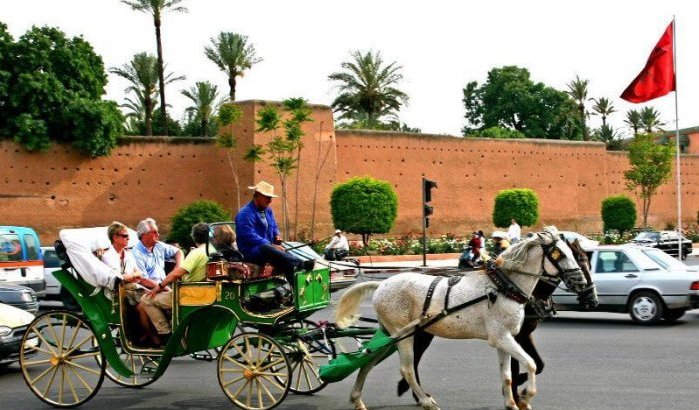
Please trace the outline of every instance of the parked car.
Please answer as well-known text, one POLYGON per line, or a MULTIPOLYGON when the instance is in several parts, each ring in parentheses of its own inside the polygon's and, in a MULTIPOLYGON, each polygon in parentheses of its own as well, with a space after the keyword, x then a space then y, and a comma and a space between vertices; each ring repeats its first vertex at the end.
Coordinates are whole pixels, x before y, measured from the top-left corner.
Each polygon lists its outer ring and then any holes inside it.
POLYGON ((32 313, 37 313, 39 307, 36 294, 32 289, 24 286, 2 283, 0 286, 0 302, 32 313))
POLYGON ((583 249, 587 250, 599 245, 599 241, 594 240, 590 239, 583 235, 576 232, 570 231, 559 231, 559 233, 563 235, 567 241, 572 242, 576 239, 578 240, 583 249))
POLYGON ((633 243, 645 246, 657 248, 671 255, 676 256, 678 255, 678 243, 681 239, 682 245, 682 250, 681 259, 686 259, 687 255, 692 254, 692 242, 677 232, 675 231, 642 231, 635 236, 632 240, 633 243))
POLYGON ((14 226, 0 226, 0 283, 6 283, 30 287, 38 294, 42 295, 45 291, 45 286, 42 257, 39 239, 34 229, 28 227, 14 226))
POLYGON ((51 247, 41 247, 44 261, 44 273, 46 284, 46 292, 43 298, 40 299, 61 301, 65 309, 76 311, 80 310, 80 306, 71 294, 67 290, 63 289, 59 281, 53 276, 53 272, 61 269, 63 262, 57 255, 55 249, 52 245, 51 247))
POLYGON ((357 270, 353 264, 346 259, 342 261, 327 261, 309 246, 299 242, 284 242, 284 247, 294 254, 304 259, 314 259, 317 264, 330 267, 330 273, 331 291, 336 291, 347 287, 353 284, 356 280, 357 274, 357 270))
MULTIPOLYGON (((19 360, 19 353, 22 339, 28 326, 34 318, 34 315, 26 311, 6 304, 0 303, 0 367, 3 367, 19 360)), ((27 343, 35 345, 39 342, 36 338, 27 342, 27 343)))
MULTIPOLYGON (((588 250, 588 255, 591 265, 591 272, 596 285, 599 299, 599 306, 594 310, 602 312, 612 312, 629 313, 632 319, 638 323, 647 325, 655 323, 661 319, 672 321, 679 319, 687 310, 699 307, 699 271, 688 266, 656 248, 644 247, 630 244, 610 246, 598 246, 588 250)), ((576 295, 558 288, 554 293, 553 300, 559 310, 582 310, 576 299, 576 295)))

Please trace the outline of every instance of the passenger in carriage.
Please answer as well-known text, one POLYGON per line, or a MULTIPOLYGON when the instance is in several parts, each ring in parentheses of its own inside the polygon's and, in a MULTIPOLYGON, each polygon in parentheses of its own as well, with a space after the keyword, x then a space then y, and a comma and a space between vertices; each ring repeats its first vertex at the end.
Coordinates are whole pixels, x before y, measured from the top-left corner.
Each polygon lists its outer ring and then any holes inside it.
POLYGON ((224 259, 230 262, 243 262, 243 256, 237 248, 235 231, 228 225, 216 225, 213 230, 213 236, 211 242, 214 246, 222 255, 224 259))
POLYGON ((284 274, 292 288, 295 282, 295 272, 302 269, 308 271, 313 270, 315 260, 303 260, 295 255, 286 252, 281 244, 282 239, 270 205, 273 198, 278 197, 274 193, 274 187, 265 181, 260 181, 256 186, 247 187, 254 192, 251 201, 240 209, 235 219, 236 224, 237 244, 246 261, 261 265, 269 263, 284 274))
POLYGON ((165 265, 166 260, 171 259, 175 259, 175 265, 173 269, 179 267, 182 262, 184 256, 182 250, 175 246, 159 241, 159 231, 155 220, 150 217, 138 223, 137 230, 139 239, 139 243, 133 247, 132 251, 138 267, 144 274, 149 279, 157 283, 161 282, 166 276, 165 265))
POLYGON ((108 228, 107 234, 111 244, 101 257, 102 262, 111 267, 116 269, 121 273, 123 278, 130 276, 136 277, 133 281, 125 280, 127 282, 124 288, 127 301, 131 306, 135 306, 138 313, 140 326, 143 333, 139 339, 139 343, 143 343, 152 338, 150 327, 150 321, 146 312, 141 304, 139 303, 146 290, 157 286, 157 283, 143 276, 137 265, 133 255, 128 248, 129 234, 126 226, 118 222, 113 222, 108 228))
POLYGON ((182 264, 169 273, 158 285, 144 295, 141 301, 150 319, 157 330, 160 344, 165 345, 171 334, 172 330, 169 319, 164 311, 172 311, 173 299, 173 292, 168 287, 180 279, 184 282, 196 282, 206 280, 206 267, 209 260, 209 254, 216 252, 216 248, 209 243, 207 252, 207 244, 209 236, 209 226, 205 223, 197 223, 192 228, 191 236, 196 246, 185 258, 182 264))

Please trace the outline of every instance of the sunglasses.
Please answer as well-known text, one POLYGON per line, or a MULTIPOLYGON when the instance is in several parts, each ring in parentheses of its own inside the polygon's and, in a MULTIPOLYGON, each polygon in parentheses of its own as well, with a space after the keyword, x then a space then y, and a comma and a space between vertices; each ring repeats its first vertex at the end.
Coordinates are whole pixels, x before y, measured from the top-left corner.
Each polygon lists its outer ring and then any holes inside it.
POLYGON ((154 236, 159 236, 159 232, 157 231, 151 231, 147 233, 152 234, 154 234, 154 236))
POLYGON ((129 235, 127 234, 119 234, 115 235, 123 238, 129 238, 129 235))

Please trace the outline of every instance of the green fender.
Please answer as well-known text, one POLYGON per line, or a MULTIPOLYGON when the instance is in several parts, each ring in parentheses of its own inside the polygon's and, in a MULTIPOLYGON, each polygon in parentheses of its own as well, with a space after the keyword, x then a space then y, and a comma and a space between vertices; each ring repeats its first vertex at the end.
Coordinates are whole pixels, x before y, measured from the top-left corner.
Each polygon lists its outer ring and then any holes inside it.
POLYGON ((77 279, 70 273, 64 270, 53 271, 54 277, 59 281, 64 288, 68 290, 78 303, 92 328, 101 351, 107 362, 117 373, 125 377, 132 377, 134 374, 121 360, 112 336, 109 324, 115 315, 111 301, 105 297, 101 291, 95 295, 91 296, 95 288, 83 281, 77 279))
POLYGON ((197 308, 188 313, 179 322, 168 342, 163 353, 154 377, 158 378, 163 374, 173 357, 179 356, 225 345, 230 339, 237 325, 239 320, 233 311, 224 306, 214 305, 197 308))

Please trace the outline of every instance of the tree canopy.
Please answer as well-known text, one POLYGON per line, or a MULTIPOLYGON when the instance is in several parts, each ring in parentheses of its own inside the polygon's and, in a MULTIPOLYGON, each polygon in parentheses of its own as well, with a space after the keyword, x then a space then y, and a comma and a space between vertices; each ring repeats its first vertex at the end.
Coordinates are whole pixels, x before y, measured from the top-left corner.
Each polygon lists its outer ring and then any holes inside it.
POLYGON ((214 63, 228 76, 229 92, 229 98, 231 102, 235 100, 235 95, 237 82, 236 78, 244 75, 245 70, 250 69, 253 65, 262 61, 262 58, 257 57, 255 48, 253 44, 248 44, 248 37, 240 34, 229 32, 220 32, 218 38, 210 38, 210 46, 205 47, 205 56, 214 63))
POLYGON ((330 74, 328 78, 336 84, 339 94, 331 104, 334 111, 340 113, 338 119, 347 121, 350 128, 355 128, 351 124, 358 123, 369 129, 381 129, 388 123, 398 123, 398 111, 409 99, 407 94, 396 87, 403 77, 401 71, 402 67, 395 62, 385 64, 381 52, 374 52, 370 50, 364 53, 358 50, 351 53, 352 61, 346 61, 341 64, 342 71, 330 74))
POLYGON ((643 206, 643 225, 647 227, 647 220, 652 198, 655 194, 660 186, 666 182, 671 176, 674 147, 670 145, 665 145, 658 143, 653 135, 649 134, 640 134, 635 136, 633 141, 628 145, 628 156, 631 168, 624 172, 624 176, 627 181, 626 186, 631 191, 635 191, 642 200, 643 206))
POLYGON ((389 232, 395 222, 397 216, 398 200, 396 193, 388 182, 378 180, 368 177, 355 177, 335 187, 331 195, 331 210, 333 222, 335 227, 344 231, 361 235, 365 246, 371 234, 380 234, 389 232))
POLYGON ((498 227, 504 228, 509 226, 513 218, 522 226, 533 226, 539 219, 539 200, 534 190, 523 188, 504 190, 500 191, 495 197, 493 213, 493 224, 498 227))
POLYGON ((61 30, 49 27, 33 27, 15 42, 7 32, 5 24, 0 24, 0 108, 0 135, 11 138, 31 151, 48 149, 52 140, 72 144, 81 151, 93 156, 107 155, 116 144, 116 137, 121 134, 123 118, 115 103, 101 100, 107 80, 102 58, 95 53, 91 45, 80 37, 67 38, 61 30))
POLYGON ((463 129, 463 135, 467 136, 476 131, 498 126, 519 131, 527 138, 572 139, 582 139, 583 133, 576 103, 564 92, 531 80, 529 70, 514 66, 505 66, 489 70, 487 81, 480 86, 476 81, 469 82, 463 90, 463 101, 466 111, 467 124, 463 129))

